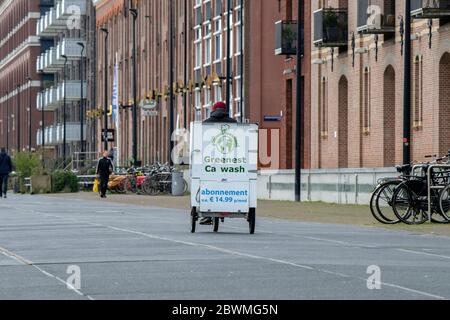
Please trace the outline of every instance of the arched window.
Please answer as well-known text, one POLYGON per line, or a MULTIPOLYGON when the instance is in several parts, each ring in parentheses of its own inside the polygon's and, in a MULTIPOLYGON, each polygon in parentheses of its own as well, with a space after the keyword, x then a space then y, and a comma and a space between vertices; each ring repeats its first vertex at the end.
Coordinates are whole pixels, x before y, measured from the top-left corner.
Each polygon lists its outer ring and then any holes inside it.
POLYGON ((325 139, 326 138, 328 137, 328 86, 326 77, 323 77, 321 82, 320 99, 320 131, 321 137, 325 139))
POLYGON ((383 83, 383 132, 384 154, 384 167, 390 167, 395 165, 395 153, 396 145, 395 147, 396 124, 396 111, 395 113, 396 105, 395 101, 396 99, 396 77, 394 68, 392 66, 388 66, 384 72, 383 83))
POLYGON ((450 149, 450 87, 449 89, 450 81, 450 53, 445 53, 440 61, 439 68, 439 144, 440 154, 446 154, 450 149))
POLYGON ((339 82, 338 103, 338 122, 339 126, 338 139, 338 156, 339 168, 348 168, 348 81, 346 77, 342 76, 339 82))
POLYGON ((367 66, 364 70, 363 91, 363 125, 363 134, 369 135, 368 134, 370 133, 371 121, 371 120, 370 91, 371 86, 370 85, 370 70, 367 66))
POLYGON ((421 130, 423 126, 423 70, 423 66, 422 57, 418 54, 415 59, 414 67, 413 101, 414 108, 413 117, 413 126, 415 130, 421 130))

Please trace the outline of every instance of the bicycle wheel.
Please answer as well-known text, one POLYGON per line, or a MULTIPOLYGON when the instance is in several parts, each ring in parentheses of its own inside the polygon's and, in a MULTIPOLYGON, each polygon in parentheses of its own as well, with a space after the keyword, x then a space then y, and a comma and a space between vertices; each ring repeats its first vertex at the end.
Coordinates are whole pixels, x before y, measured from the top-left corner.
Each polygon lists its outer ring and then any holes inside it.
POLYGON ((391 181, 381 184, 374 193, 374 209, 371 202, 371 207, 372 213, 376 219, 380 222, 384 224, 397 224, 401 222, 395 214, 392 205, 392 201, 393 195, 397 186, 402 182, 399 181, 391 181))
POLYGON ((188 187, 189 189, 188 184, 186 180, 183 180, 184 186, 184 190, 183 188, 184 192, 182 193, 186 194, 188 191, 188 187))
POLYGON ((159 183, 155 179, 149 178, 151 179, 146 179, 146 181, 142 184, 142 188, 143 192, 147 195, 154 196, 158 195, 160 192, 159 183))
POLYGON ((126 190, 125 188, 126 193, 137 193, 137 182, 135 177, 127 177, 125 185, 126 190))
POLYGON ((440 212, 439 212, 446 220, 450 222, 450 185, 448 185, 441 193, 439 202, 440 212))
POLYGON ((399 185, 396 189, 393 195, 392 206, 395 214, 400 221, 406 224, 411 225, 417 225, 425 223, 428 219, 428 215, 425 211, 420 209, 417 205, 419 201, 419 198, 415 192, 409 187, 407 182, 406 182, 399 185))

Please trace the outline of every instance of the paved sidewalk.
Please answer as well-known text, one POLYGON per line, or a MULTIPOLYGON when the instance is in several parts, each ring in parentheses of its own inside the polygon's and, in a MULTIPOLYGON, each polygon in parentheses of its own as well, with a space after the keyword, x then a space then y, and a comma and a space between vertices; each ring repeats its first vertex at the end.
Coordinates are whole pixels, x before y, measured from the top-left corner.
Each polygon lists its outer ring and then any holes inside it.
MULTIPOLYGON (((420 226, 409 226, 401 224, 393 226, 386 226, 376 221, 372 216, 368 206, 345 205, 341 205, 322 203, 297 203, 285 201, 259 201, 257 213, 259 217, 263 217, 279 219, 297 220, 308 222, 326 223, 352 225, 370 227, 382 227, 391 230, 406 230, 421 234, 432 234, 450 236, 450 225, 425 224, 420 226)), ((156 197, 133 195, 110 195, 106 201, 114 203, 131 204, 142 206, 178 209, 185 209, 188 213, 190 206, 190 196, 181 197, 161 196, 156 197)), ((76 194, 69 194, 51 195, 57 197, 93 200, 98 200, 97 194, 84 192, 76 194)))

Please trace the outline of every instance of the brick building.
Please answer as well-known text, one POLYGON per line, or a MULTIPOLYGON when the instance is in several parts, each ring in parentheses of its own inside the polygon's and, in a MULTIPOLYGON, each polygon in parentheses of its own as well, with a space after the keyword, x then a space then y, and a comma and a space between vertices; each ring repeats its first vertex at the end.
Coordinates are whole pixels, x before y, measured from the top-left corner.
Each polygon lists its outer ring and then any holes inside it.
MULTIPOLYGON (((334 168, 387 167, 402 162, 403 128, 403 59, 402 55, 403 37, 402 17, 405 10, 404 1, 384 0, 361 0, 355 1, 333 0, 313 1, 312 27, 313 39, 311 85, 312 112, 311 117, 311 163, 313 168, 334 168)), ((447 153, 450 148, 450 86, 450 1, 439 1, 411 0, 413 21, 412 28, 411 124, 412 128, 411 147, 413 160, 423 160, 426 155, 447 153)))
MULTIPOLYGON (((132 35, 133 19, 129 9, 137 9, 136 32, 137 95, 138 105, 151 101, 158 101, 157 115, 150 116, 142 115, 140 107, 138 114, 138 158, 145 164, 150 164, 157 161, 164 162, 168 161, 169 128, 168 95, 169 91, 168 76, 169 71, 168 60, 168 1, 160 1, 99 0, 95 2, 97 17, 96 23, 97 53, 98 61, 96 71, 97 82, 96 86, 97 98, 97 103, 88 115, 91 122, 96 123, 97 128, 95 136, 97 149, 101 150, 103 146, 100 133, 103 126, 103 113, 105 97, 104 82, 105 74, 105 34, 101 29, 108 30, 107 44, 108 48, 107 67, 108 77, 107 100, 109 109, 112 103, 112 93, 115 65, 118 65, 118 85, 120 110, 119 121, 120 125, 117 129, 112 118, 108 116, 108 127, 116 130, 116 140, 112 145, 118 149, 118 160, 121 165, 127 165, 131 162, 132 152, 132 135, 133 75, 132 71, 133 65, 132 57, 133 43, 132 35)), ((191 79, 191 70, 183 67, 191 65, 191 59, 184 60, 184 43, 191 27, 189 19, 189 28, 185 28, 185 1, 177 1, 174 7, 175 35, 175 50, 176 64, 174 70, 177 85, 181 87, 187 77, 191 79)), ((184 123, 183 113, 191 95, 177 90, 175 106, 177 110, 177 127, 184 123)), ((188 41, 187 57, 191 56, 190 41, 188 41)), ((187 109, 187 121, 190 121, 190 109, 187 109)))
MULTIPOLYGON (((114 68, 117 61, 119 72, 119 103, 122 107, 120 111, 120 126, 116 132, 117 140, 114 145, 119 151, 120 164, 129 164, 132 151, 132 116, 131 107, 133 103, 132 52, 132 34, 133 20, 129 10, 134 7, 138 12, 136 35, 137 43, 137 92, 139 106, 151 101, 157 102, 157 113, 150 116, 138 110, 138 158, 145 164, 168 161, 169 149, 169 90, 173 87, 175 109, 174 128, 178 130, 189 126, 190 121, 208 118, 213 102, 225 99, 226 65, 227 0, 195 0, 179 0, 173 2, 174 14, 174 82, 169 85, 169 44, 168 40, 169 24, 169 3, 165 1, 100 0, 95 2, 97 13, 97 50, 98 54, 97 75, 97 110, 91 113, 93 120, 97 122, 97 144, 100 149, 102 144, 99 132, 103 124, 102 113, 104 97, 104 35, 100 28, 108 29, 108 105, 111 105, 114 68)), ((242 1, 234 0, 232 10, 232 62, 231 115, 245 122, 243 92, 243 58, 242 1)), ((115 128, 111 117, 109 117, 109 128, 115 128)))
MULTIPOLYGON (((48 1, 22 0, 1 0, 0 5, 0 145, 7 147, 11 151, 34 150, 36 146, 36 133, 40 125, 41 116, 36 108, 36 96, 41 85, 40 78, 36 71, 35 64, 36 58, 40 53, 40 43, 35 33, 36 27, 36 21, 40 18, 41 8, 48 1)), ((47 114, 45 119, 50 120, 47 114)))
MULTIPOLYGON (((268 144, 268 151, 260 150, 261 166, 273 169, 294 169, 295 156, 296 104, 296 54, 298 1, 292 0, 284 0, 252 1, 246 1, 248 15, 246 50, 247 54, 246 65, 246 90, 248 94, 249 115, 250 121, 260 123, 262 145, 268 144)), ((310 165, 310 78, 310 55, 311 51, 310 40, 311 28, 310 24, 311 6, 310 1, 303 1, 303 15, 302 20, 305 45, 303 49, 302 72, 303 95, 302 108, 302 140, 303 153, 302 166, 307 169, 310 165)))
MULTIPOLYGON (((136 8, 138 12, 137 25, 137 80, 138 102, 141 106, 147 101, 156 100, 158 114, 150 117, 138 112, 138 157, 146 165, 157 161, 164 162, 168 160, 169 98, 169 86, 175 90, 175 129, 185 128, 193 119, 198 121, 208 117, 213 102, 226 99, 228 0, 185 0, 174 1, 174 83, 169 85, 169 51, 168 44, 169 10, 167 1, 100 0, 95 2, 97 13, 97 108, 90 113, 98 128, 96 137, 98 148, 102 147, 100 129, 103 125, 104 83, 104 33, 101 28, 108 29, 108 105, 111 105, 114 68, 116 61, 119 69, 119 102, 122 106, 120 113, 120 126, 116 133, 117 140, 114 145, 119 149, 119 159, 124 163, 128 163, 132 152, 132 69, 132 33, 133 21, 129 8, 136 8)), ((269 153, 280 155, 275 168, 293 168, 295 117, 295 55, 281 57, 275 55, 276 21, 296 20, 296 1, 287 0, 253 1, 232 0, 231 41, 232 72, 230 106, 231 115, 241 122, 259 122, 264 129, 278 129, 280 133, 277 141, 271 141, 271 146, 280 145, 269 153), (279 121, 271 121, 273 115, 281 115, 279 121)), ((303 72, 305 82, 304 120, 309 118, 309 63, 304 63, 303 72)), ((305 155, 309 152, 308 120, 305 120, 305 155)), ((309 41, 305 49, 306 62, 310 60, 309 41)), ((306 25, 305 36, 309 40, 310 22, 306 25)), ((305 16, 309 17, 310 5, 305 3, 305 16)), ((116 128, 110 116, 108 128, 116 128)), ((309 166, 309 156, 305 156, 304 166, 309 166)))

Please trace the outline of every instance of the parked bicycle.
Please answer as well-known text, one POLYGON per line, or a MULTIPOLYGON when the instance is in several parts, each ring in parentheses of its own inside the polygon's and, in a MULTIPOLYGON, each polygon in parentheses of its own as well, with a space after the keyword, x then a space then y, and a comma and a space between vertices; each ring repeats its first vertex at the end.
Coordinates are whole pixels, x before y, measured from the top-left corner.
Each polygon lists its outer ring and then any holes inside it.
MULTIPOLYGON (((141 188, 141 192, 144 194, 154 196, 161 194, 167 193, 171 193, 172 189, 172 175, 175 169, 167 164, 160 164, 158 163, 150 169, 145 179, 142 183, 141 188)), ((184 187, 184 193, 188 191, 188 186, 187 182, 183 179, 184 187)))
POLYGON ((414 166, 410 165, 398 166, 397 170, 401 175, 396 178, 386 178, 380 180, 372 195, 370 206, 371 212, 375 219, 384 224, 396 224, 401 222, 412 225, 424 223, 429 220, 436 223, 450 223, 450 168, 441 168, 432 174, 431 179, 428 179, 428 170, 432 165, 441 164, 449 164, 450 154, 450 150, 448 155, 444 157, 436 159, 431 162, 418 164, 414 166), (431 201, 431 218, 428 212, 429 198, 431 201), (431 198, 428 197, 429 186, 431 191, 431 198), (428 181, 431 181, 431 186, 428 185, 428 181))

